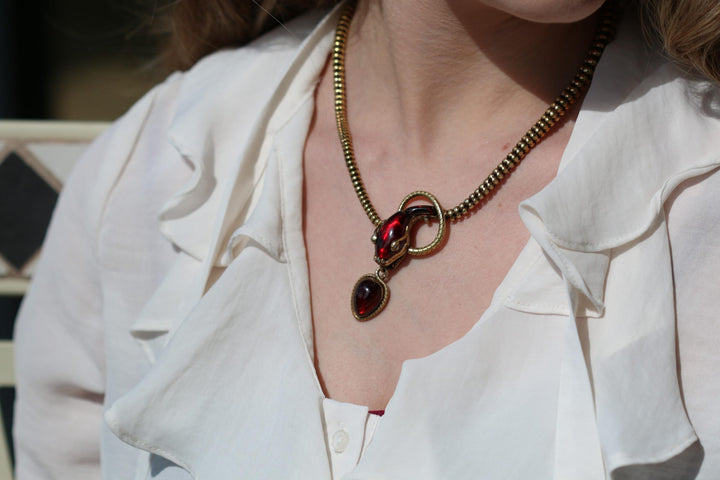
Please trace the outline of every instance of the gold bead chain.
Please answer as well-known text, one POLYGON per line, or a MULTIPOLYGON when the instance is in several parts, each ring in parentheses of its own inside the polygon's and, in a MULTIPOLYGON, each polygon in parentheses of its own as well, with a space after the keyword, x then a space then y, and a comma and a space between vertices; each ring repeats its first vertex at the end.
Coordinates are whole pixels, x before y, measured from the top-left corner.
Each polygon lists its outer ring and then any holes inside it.
MULTIPOLYGON (((538 144, 561 119, 590 83, 597 64, 606 46, 614 37, 619 8, 615 2, 606 2, 602 8, 602 19, 589 51, 574 77, 557 98, 547 109, 540 118, 521 138, 479 186, 463 201, 451 209, 442 211, 446 220, 457 221, 473 210, 483 198, 490 194, 516 168, 531 149, 538 144)), ((336 31, 332 54, 336 121, 346 164, 354 189, 361 204, 372 223, 376 226, 383 222, 369 198, 356 163, 351 134, 348 126, 345 77, 345 51, 348 32, 357 1, 349 1, 342 11, 336 31)))

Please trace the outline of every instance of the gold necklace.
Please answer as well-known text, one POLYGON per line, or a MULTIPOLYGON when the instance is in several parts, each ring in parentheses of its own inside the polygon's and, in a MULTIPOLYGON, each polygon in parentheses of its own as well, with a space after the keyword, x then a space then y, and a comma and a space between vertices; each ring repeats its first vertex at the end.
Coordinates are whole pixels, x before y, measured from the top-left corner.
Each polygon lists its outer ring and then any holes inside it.
POLYGON ((347 117, 344 57, 348 32, 356 5, 356 0, 350 0, 341 13, 336 31, 332 55, 333 67, 335 109, 337 126, 347 168, 357 196, 368 217, 375 227, 371 240, 375 245, 374 261, 379 265, 374 273, 363 275, 355 284, 351 297, 351 310, 356 320, 365 321, 377 316, 385 307, 389 298, 389 289, 386 282, 391 271, 398 267, 407 256, 424 256, 437 249, 445 238, 447 222, 461 219, 478 206, 479 202, 503 182, 533 147, 537 145, 560 120, 589 84, 604 49, 614 36, 618 9, 614 2, 606 2, 602 8, 602 18, 591 47, 573 79, 570 83, 498 165, 470 195, 452 209, 444 210, 435 196, 426 191, 420 190, 411 193, 402 200, 396 213, 384 220, 378 215, 365 189, 355 158, 347 117), (438 230, 432 242, 422 247, 411 247, 409 238, 413 225, 422 220, 438 220, 438 230), (425 198, 430 204, 407 206, 412 200, 425 198))

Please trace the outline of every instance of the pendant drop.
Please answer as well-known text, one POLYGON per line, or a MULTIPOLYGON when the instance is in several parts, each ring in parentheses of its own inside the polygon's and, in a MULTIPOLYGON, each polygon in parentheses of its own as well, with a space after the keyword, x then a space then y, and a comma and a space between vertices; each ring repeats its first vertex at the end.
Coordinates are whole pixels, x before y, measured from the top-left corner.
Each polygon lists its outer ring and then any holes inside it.
POLYGON ((389 289, 384 280, 388 274, 385 270, 379 268, 375 274, 368 274, 361 277, 354 286, 351 301, 351 306, 352 312, 355 318, 360 321, 367 321, 379 314, 384 308, 387 303, 389 296, 389 289))
POLYGON ((388 271, 397 268, 408 254, 412 256, 421 256, 426 255, 438 248, 442 242, 446 232, 446 223, 442 208, 436 198, 430 193, 423 191, 416 191, 407 196, 401 203, 397 212, 377 225, 371 239, 375 246, 375 253, 374 260, 379 266, 374 274, 363 275, 356 283, 353 289, 351 297, 351 310, 355 318, 359 321, 367 321, 378 315, 385 307, 389 298, 389 289, 386 282, 389 275, 388 271), (420 248, 414 248, 410 246, 410 234, 413 225, 419 221, 431 219, 438 220, 439 225, 438 231, 432 243, 420 248), (431 201, 432 205, 405 206, 412 200, 421 196, 431 201))

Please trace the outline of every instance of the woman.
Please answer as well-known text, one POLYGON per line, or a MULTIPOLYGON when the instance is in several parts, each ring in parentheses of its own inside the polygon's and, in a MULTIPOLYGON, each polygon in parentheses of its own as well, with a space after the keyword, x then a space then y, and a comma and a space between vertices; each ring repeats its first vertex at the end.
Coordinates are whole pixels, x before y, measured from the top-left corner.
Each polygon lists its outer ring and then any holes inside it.
MULTIPOLYGON (((715 281, 718 214, 712 203, 720 178, 718 86, 696 79, 644 45, 634 13, 628 10, 596 70, 593 65, 614 27, 596 0, 389 2, 365 0, 351 11, 310 12, 239 49, 215 52, 152 91, 90 149, 66 187, 18 327, 18 478, 114 478, 487 479, 717 478, 720 473, 719 417, 714 402, 720 388, 712 373, 718 365, 715 281), (584 79, 569 92, 583 107, 558 104, 565 121, 542 115, 583 64, 584 79), (503 158, 509 158, 501 189, 477 187, 503 158), (543 142, 526 140, 512 158, 513 146, 542 117, 543 142), (426 256, 400 258, 406 246, 418 248, 433 246, 426 256), (582 89, 594 72, 593 85, 583 98, 582 89), (469 204, 452 210, 477 188, 469 204), (511 171, 527 149, 522 167, 511 171)), ((711 31, 720 14, 714 2, 669 2, 664 16, 711 31)))

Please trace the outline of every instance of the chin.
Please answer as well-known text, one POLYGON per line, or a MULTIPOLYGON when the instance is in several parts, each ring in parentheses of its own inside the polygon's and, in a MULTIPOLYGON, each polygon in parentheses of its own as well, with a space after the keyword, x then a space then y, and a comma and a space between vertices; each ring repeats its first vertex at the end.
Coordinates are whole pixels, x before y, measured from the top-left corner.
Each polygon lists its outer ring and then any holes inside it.
POLYGON ((604 0, 483 0, 483 3, 490 7, 529 21, 541 23, 572 23, 585 19, 597 11, 604 2, 604 0))

